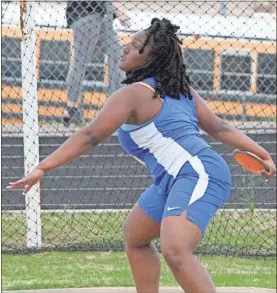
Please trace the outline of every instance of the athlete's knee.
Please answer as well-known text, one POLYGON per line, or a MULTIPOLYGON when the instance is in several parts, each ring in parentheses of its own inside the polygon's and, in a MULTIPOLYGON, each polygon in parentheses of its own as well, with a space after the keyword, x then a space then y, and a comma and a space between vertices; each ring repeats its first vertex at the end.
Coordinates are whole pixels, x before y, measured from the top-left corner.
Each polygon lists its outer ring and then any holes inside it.
POLYGON ((126 230, 125 229, 124 235, 124 239, 125 247, 128 254, 128 251, 131 251, 135 249, 141 249, 149 247, 151 242, 148 242, 146 243, 141 240, 139 236, 138 238, 134 231, 132 232, 126 232, 126 230))
POLYGON ((131 220, 128 220, 128 216, 124 223, 123 227, 123 231, 125 247, 127 251, 134 249, 140 249, 149 247, 152 239, 147 239, 150 237, 145 237, 144 233, 135 230, 131 220))
POLYGON ((185 269, 186 263, 190 260, 187 260, 191 257, 192 253, 193 252, 189 249, 179 244, 171 243, 163 243, 162 241, 161 246, 161 251, 164 258, 167 263, 171 269, 175 271, 180 271, 185 269))
POLYGON ((130 219, 129 221, 129 217, 128 216, 124 223, 123 228, 124 241, 126 248, 126 249, 134 247, 137 245, 138 245, 136 237, 134 231, 134 229, 132 229, 132 225, 130 219))

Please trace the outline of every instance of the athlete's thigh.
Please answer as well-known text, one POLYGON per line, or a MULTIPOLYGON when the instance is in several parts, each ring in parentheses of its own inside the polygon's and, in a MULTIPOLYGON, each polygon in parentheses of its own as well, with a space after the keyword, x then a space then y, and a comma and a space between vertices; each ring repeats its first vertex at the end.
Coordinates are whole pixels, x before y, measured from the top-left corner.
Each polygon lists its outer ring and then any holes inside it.
POLYGON ((174 253, 182 254, 186 250, 193 250, 200 242, 202 237, 202 233, 204 233, 203 225, 199 225, 202 223, 202 219, 204 216, 205 223, 210 221, 206 214, 202 210, 198 212, 197 207, 193 207, 191 211, 189 203, 197 184, 198 178, 193 176, 189 176, 186 178, 181 178, 176 180, 168 196, 164 211, 161 227, 161 249, 163 254, 174 253))
POLYGON ((200 168, 196 171, 192 164, 185 164, 169 193, 165 207, 161 231, 161 243, 168 243, 179 242, 184 247, 194 249, 204 235, 207 227, 212 218, 216 212, 226 201, 229 197, 231 189, 231 182, 221 180, 220 176, 226 174, 227 180, 229 175, 224 164, 219 161, 216 172, 212 169, 217 162, 217 157, 212 158, 213 164, 208 163, 212 160, 205 160, 200 157, 197 161, 200 168))
POLYGON ((128 244, 143 245, 148 244, 152 240, 159 237, 160 233, 160 225, 162 218, 166 199, 159 194, 158 195, 157 189, 153 184, 143 193, 134 207, 131 211, 126 219, 124 227, 124 232, 125 242, 130 243, 128 244))

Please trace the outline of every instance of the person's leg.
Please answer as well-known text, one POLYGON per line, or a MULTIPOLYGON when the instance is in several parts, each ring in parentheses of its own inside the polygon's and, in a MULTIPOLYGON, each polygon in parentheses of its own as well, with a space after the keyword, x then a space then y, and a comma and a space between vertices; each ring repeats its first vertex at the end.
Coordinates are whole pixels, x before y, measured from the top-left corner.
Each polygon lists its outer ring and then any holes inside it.
POLYGON ((207 226, 216 212, 230 196, 231 187, 228 168, 214 154, 196 156, 184 165, 174 183, 167 198, 161 226, 161 251, 175 278, 186 293, 215 293, 215 287, 209 274, 193 254, 194 250, 200 242, 205 232, 207 226))
POLYGON ((119 68, 120 58, 123 52, 121 44, 118 36, 115 31, 111 31, 113 32, 112 37, 110 49, 110 53, 108 50, 108 57, 109 87, 109 91, 108 93, 110 97, 116 90, 120 89, 123 85, 121 82, 125 79, 125 72, 123 71, 119 68))
POLYGON ((122 45, 119 38, 117 34, 113 29, 112 23, 108 17, 107 17, 105 21, 106 21, 105 26, 106 32, 105 36, 107 48, 106 53, 107 51, 108 61, 108 71, 109 83, 108 96, 111 96, 116 90, 120 89, 123 85, 121 82, 125 79, 125 72, 123 71, 119 68, 120 58, 123 54, 123 50, 122 45))
POLYGON ((126 251, 131 268, 137 292, 140 293, 159 293, 160 262, 159 254, 153 243, 151 243, 152 240, 159 237, 160 231, 160 222, 162 217, 165 201, 162 197, 158 195, 156 187, 153 185, 145 191, 126 219, 124 227, 124 236, 126 251))
POLYGON ((140 293, 158 293, 159 288, 160 266, 160 258, 157 249, 151 241, 159 236, 160 230, 160 223, 153 220, 146 214, 141 209, 137 203, 130 213, 126 221, 124 228, 124 233, 126 252, 130 265, 137 292, 140 293))
POLYGON ((67 122, 77 113, 79 105, 81 92, 82 94, 83 81, 85 77, 86 66, 87 62, 91 59, 94 53, 96 44, 98 40, 102 20, 98 14, 92 14, 88 16, 78 20, 72 25, 73 33, 72 55, 71 62, 68 73, 66 82, 67 84, 67 90, 68 94, 67 105, 65 112, 64 121, 67 122))
POLYGON ((175 278, 186 293, 201 293, 205 292, 210 293, 215 293, 216 289, 210 276, 206 270, 201 264, 197 258, 193 253, 194 250, 201 241, 202 235, 200 228, 192 222, 186 218, 186 211, 180 216, 171 216, 164 218, 161 228, 161 247, 162 253, 175 278))

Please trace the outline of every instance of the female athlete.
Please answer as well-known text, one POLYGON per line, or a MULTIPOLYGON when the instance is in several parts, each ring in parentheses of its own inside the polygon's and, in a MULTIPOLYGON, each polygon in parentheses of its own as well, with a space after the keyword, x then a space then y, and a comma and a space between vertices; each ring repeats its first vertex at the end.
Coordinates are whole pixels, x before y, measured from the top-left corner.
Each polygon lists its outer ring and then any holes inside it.
POLYGON ((97 116, 91 123, 74 134, 54 152, 46 158, 26 177, 9 185, 8 189, 25 188, 25 193, 43 177, 45 173, 61 166, 84 153, 118 130, 118 138, 123 148, 130 154, 143 161, 153 175, 153 184, 141 196, 126 219, 124 227, 124 237, 127 255, 129 260, 136 288, 138 293, 159 293, 160 262, 159 253, 151 241, 160 236, 161 252, 178 283, 188 293, 215 293, 215 287, 208 273, 192 253, 200 242, 211 219, 218 209, 228 200, 231 190, 231 175, 228 167, 223 158, 214 151, 199 134, 199 128, 217 140, 233 148, 247 150, 262 158, 271 169, 260 173, 268 180, 276 173, 275 165, 268 152, 243 133, 229 125, 214 114, 199 95, 190 85, 182 55, 179 39, 176 34, 179 28, 167 20, 154 18, 149 27, 134 34, 130 43, 124 47, 120 65, 121 69, 126 72, 126 79, 122 82, 128 85, 116 91, 106 103, 97 116))

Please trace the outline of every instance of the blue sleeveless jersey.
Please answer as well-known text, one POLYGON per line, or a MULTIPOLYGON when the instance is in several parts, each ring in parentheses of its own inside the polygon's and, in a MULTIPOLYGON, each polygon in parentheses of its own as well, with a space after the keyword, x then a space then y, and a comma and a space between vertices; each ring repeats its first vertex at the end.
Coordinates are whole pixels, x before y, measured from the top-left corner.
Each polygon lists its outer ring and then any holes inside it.
MULTIPOLYGON (((161 110, 153 119, 146 123, 133 129, 126 130, 122 127, 118 129, 118 137, 121 145, 125 151, 143 161, 150 170, 154 183, 158 188, 159 192, 165 194, 169 192, 174 181, 183 165, 203 149, 211 148, 209 144, 202 138, 199 132, 197 112, 194 99, 191 100, 180 93, 180 100, 174 99, 168 96, 163 99, 163 104, 161 110)), ((156 82, 154 78, 148 78, 143 81, 150 84, 155 88, 156 82)))

